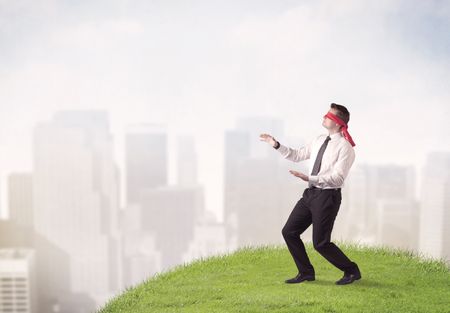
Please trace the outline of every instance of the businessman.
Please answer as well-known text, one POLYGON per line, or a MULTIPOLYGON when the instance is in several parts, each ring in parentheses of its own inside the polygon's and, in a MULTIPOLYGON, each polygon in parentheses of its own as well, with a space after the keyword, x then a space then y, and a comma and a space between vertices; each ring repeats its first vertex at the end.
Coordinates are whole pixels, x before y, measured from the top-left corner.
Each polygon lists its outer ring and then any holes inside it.
POLYGON ((312 223, 313 227, 313 247, 334 266, 343 271, 344 276, 335 283, 339 285, 351 284, 356 280, 361 279, 361 274, 357 264, 349 259, 334 243, 330 241, 333 225, 342 200, 341 189, 355 159, 354 142, 348 131, 348 124, 351 113, 342 105, 332 103, 328 112, 324 117, 322 124, 327 130, 327 134, 321 134, 304 146, 297 149, 293 149, 280 144, 275 138, 268 134, 260 134, 260 140, 270 144, 281 153, 284 158, 294 162, 310 159, 312 169, 309 175, 290 169, 291 174, 307 182, 309 187, 304 190, 301 198, 294 207, 282 231, 283 236, 296 265, 298 270, 296 277, 286 280, 285 283, 298 283, 315 280, 315 270, 309 259, 300 236, 312 223))

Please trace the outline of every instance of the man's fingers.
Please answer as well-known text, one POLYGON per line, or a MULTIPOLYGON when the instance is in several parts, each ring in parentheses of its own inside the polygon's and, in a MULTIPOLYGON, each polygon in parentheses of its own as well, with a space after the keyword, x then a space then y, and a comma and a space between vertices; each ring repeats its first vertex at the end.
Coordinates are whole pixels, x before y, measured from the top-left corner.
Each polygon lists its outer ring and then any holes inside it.
POLYGON ((273 137, 268 134, 260 134, 260 140, 263 141, 270 142, 267 140, 269 140, 273 137))

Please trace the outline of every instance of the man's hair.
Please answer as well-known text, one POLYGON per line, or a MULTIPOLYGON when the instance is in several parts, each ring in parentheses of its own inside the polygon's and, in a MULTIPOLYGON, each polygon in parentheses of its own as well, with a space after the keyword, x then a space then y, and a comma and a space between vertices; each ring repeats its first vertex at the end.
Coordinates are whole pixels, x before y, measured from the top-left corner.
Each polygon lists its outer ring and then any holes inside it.
POLYGON ((350 114, 346 107, 345 106, 334 103, 331 103, 330 107, 336 110, 337 110, 336 115, 347 124, 348 124, 350 118, 350 114))

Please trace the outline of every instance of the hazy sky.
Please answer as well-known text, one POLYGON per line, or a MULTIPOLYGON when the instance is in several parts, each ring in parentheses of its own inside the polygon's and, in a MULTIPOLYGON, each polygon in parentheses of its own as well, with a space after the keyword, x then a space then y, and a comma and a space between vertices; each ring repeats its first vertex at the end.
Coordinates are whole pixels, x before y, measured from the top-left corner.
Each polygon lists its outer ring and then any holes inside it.
MULTIPOLYGON (((286 135, 309 138, 325 131, 320 122, 333 101, 347 106, 351 114, 349 130, 356 144, 356 164, 366 162, 422 165, 427 152, 433 149, 449 149, 449 139, 445 135, 450 115, 450 1, 260 1, 143 1, 127 1, 109 0, 100 1, 0 0, 0 172, 3 189, 5 176, 12 170, 31 169, 31 131, 36 122, 50 118, 55 111, 66 109, 105 109, 110 112, 114 134, 121 135, 127 124, 141 122, 167 123, 169 129, 175 133, 192 133, 198 140, 200 179, 207 184, 207 204, 213 211, 221 207, 220 189, 223 177, 223 130, 233 127, 236 117, 254 115, 280 118, 286 125, 286 135)), ((122 155, 118 137, 118 159, 122 155)), ((272 134, 282 141, 283 137, 272 134)), ((294 178, 287 173, 286 179, 294 178)))

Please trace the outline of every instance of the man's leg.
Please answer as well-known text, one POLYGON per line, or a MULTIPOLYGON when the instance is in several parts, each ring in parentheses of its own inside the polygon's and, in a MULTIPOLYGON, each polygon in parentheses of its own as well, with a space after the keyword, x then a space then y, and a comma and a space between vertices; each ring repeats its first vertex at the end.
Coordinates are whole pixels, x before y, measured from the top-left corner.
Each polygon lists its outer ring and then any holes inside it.
POLYGON ((285 225, 282 230, 282 234, 284 238, 300 274, 305 275, 315 275, 314 269, 307 255, 303 241, 300 239, 300 235, 311 225, 312 221, 311 213, 306 204, 304 197, 302 197, 297 203, 291 213, 285 225))
POLYGON ((316 250, 333 265, 346 273, 351 273, 356 270, 357 265, 348 258, 334 243, 330 242, 332 229, 341 203, 341 195, 340 191, 331 189, 329 190, 322 190, 319 196, 315 198, 311 201, 311 205, 313 229, 313 243, 316 250))

